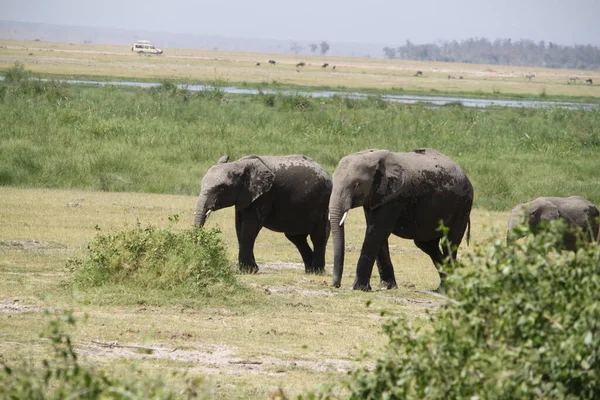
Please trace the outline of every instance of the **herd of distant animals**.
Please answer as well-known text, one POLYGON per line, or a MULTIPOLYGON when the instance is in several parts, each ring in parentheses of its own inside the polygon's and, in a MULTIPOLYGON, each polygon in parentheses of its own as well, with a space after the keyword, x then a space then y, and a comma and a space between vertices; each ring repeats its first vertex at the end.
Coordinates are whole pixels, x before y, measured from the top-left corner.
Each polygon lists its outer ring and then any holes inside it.
MULTIPOLYGON (((306 63, 302 61, 296 64, 296 72, 300 72, 300 68, 305 67, 306 63)), ((268 59, 268 64, 274 66, 277 64, 277 61, 272 59, 268 59)), ((330 64, 326 62, 320 66, 322 69, 326 69, 330 64)), ((256 61, 255 66, 261 66, 261 62, 257 62, 256 61)), ((332 70, 336 70, 336 65, 332 66, 332 70)))
MULTIPOLYGON (((576 83, 581 80, 579 76, 572 76, 567 79, 567 84, 576 83)), ((301 68, 306 66, 305 62, 301 61, 296 64, 296 72, 300 72, 301 68)), ((529 73, 524 75, 524 78, 530 81, 535 78, 535 74, 529 73)), ((420 70, 417 70, 413 76, 416 77, 422 77, 424 73, 420 70)), ((274 60, 270 58, 267 63, 274 66, 278 63, 274 60)), ((330 64, 326 62, 321 65, 321 69, 326 69, 330 64)), ((585 79, 585 83, 589 84, 593 84, 592 78, 585 79)), ((447 75, 448 80, 457 79, 455 75, 447 75)), ((254 66, 261 66, 261 62, 256 62, 254 66)), ((464 79, 462 75, 458 76, 459 81, 460 80, 464 79)), ((332 70, 336 70, 336 65, 332 65, 332 70)))

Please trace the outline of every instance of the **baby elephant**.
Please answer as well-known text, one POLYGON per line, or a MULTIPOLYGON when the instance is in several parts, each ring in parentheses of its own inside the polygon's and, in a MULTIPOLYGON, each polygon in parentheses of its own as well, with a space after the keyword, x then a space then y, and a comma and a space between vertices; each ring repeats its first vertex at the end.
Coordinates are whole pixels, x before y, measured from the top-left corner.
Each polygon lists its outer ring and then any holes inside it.
MULTIPOLYGON (((559 219, 563 220, 568 224, 569 228, 580 228, 583 232, 583 241, 588 242, 595 241, 598 237, 598 231, 599 227, 598 220, 600 213, 597 207, 587 200, 579 196, 564 197, 540 197, 528 202, 522 203, 513 208, 510 214, 508 222, 508 227, 507 242, 509 241, 510 235, 510 231, 518 224, 526 224, 532 227, 538 226, 543 221, 547 221, 559 219)), ((564 243, 564 247, 568 250, 577 251, 577 236, 576 232, 570 232, 565 234, 564 243)))
POLYGON ((226 156, 208 170, 201 182, 201 191, 197 202, 194 225, 202 227, 211 212, 228 207, 235 206, 235 224, 239 250, 238 260, 241 272, 258 272, 253 249, 257 235, 263 227, 282 233, 296 246, 301 255, 307 273, 323 273, 325 264, 325 249, 329 234, 328 211, 328 203, 332 188, 332 182, 326 171, 315 161, 302 155, 278 156, 263 156, 250 155, 228 164, 226 156), (306 238, 310 235, 315 250, 310 248, 306 238))

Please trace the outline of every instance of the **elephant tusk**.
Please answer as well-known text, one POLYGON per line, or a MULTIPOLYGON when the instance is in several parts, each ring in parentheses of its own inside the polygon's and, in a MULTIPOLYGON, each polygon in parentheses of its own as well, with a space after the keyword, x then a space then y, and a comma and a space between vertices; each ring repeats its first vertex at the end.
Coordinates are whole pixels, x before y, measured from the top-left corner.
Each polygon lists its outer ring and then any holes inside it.
POLYGON ((330 221, 331 220, 331 216, 329 212, 328 213, 328 220, 330 221))
POLYGON ((205 219, 208 219, 209 216, 212 211, 213 210, 208 210, 206 213, 205 219))
POLYGON ((342 226, 348 214, 348 211, 346 211, 343 215, 341 220, 340 221, 339 226, 342 226))

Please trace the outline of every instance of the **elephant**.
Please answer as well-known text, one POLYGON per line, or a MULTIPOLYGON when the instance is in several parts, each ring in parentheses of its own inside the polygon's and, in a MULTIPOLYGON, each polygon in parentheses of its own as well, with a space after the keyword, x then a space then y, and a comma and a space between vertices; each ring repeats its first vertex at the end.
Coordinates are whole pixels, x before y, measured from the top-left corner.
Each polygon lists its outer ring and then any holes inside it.
POLYGON ((230 163, 227 156, 222 157, 217 164, 209 168, 201 182, 201 188, 196 207, 194 225, 202 227, 211 212, 227 207, 235 206, 235 226, 239 249, 238 257, 239 267, 242 272, 256 273, 258 268, 254 255, 254 246, 256 238, 263 226, 275 232, 282 232, 297 248, 302 258, 307 273, 324 273, 326 244, 329 236, 328 203, 333 183, 326 171, 315 161, 302 155, 276 156, 264 156, 250 155, 230 163), (307 239, 310 234, 314 249, 309 246, 307 239))
MULTIPOLYGON (((367 227, 357 267, 353 289, 371 291, 370 278, 376 260, 380 276, 380 288, 392 289, 397 287, 389 251, 388 239, 391 234, 407 239, 412 239, 418 248, 428 254, 436 267, 448 256, 455 258, 467 226, 467 244, 470 236, 470 216, 473 200, 473 188, 467 176, 455 162, 435 149, 423 148, 408 152, 392 152, 387 150, 371 149, 348 155, 341 159, 333 175, 333 188, 329 204, 330 222, 334 248, 333 286, 340 287, 344 261, 344 221, 350 209, 363 206, 367 227), (449 229, 448 239, 452 247, 440 249, 439 242, 443 235, 439 229, 440 221, 449 229)), ((446 277, 440 272, 440 283, 446 277)))
POLYGON ((583 243, 596 240, 600 240, 599 233, 599 223, 598 219, 600 215, 598 208, 592 203, 584 198, 579 196, 572 196, 568 197, 539 197, 527 202, 519 204, 511 210, 508 221, 507 238, 507 244, 514 238, 511 232, 516 225, 525 224, 531 227, 538 227, 542 222, 560 219, 564 220, 569 228, 564 237, 563 245, 566 250, 576 251, 578 248, 578 232, 575 231, 580 228, 583 233, 583 243))

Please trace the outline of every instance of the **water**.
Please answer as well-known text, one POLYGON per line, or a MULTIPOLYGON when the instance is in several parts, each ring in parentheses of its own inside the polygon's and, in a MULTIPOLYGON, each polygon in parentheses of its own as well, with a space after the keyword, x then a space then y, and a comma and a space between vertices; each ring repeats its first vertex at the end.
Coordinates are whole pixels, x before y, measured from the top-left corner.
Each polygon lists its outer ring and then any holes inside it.
MULTIPOLYGON (((491 106, 526 108, 558 108, 590 110, 598 108, 600 104, 588 103, 546 101, 536 100, 511 100, 485 99, 462 97, 451 97, 420 95, 381 95, 382 100, 407 104, 426 103, 435 106, 442 106, 452 104, 459 104, 466 107, 479 108, 485 108, 491 106)), ((355 99, 367 99, 370 95, 356 92, 336 91, 298 91, 266 89, 262 90, 232 87, 219 87, 218 89, 229 94, 235 94, 256 95, 260 93, 269 94, 277 94, 298 95, 316 98, 331 98, 335 95, 355 99)), ((82 80, 64 80, 64 82, 72 84, 83 84, 103 86, 118 86, 148 88, 160 87, 162 83, 136 82, 106 82, 82 80)), ((214 90, 213 86, 197 85, 177 85, 182 88, 192 91, 214 90)), ((1 75, 0 80, 5 79, 1 75)))

